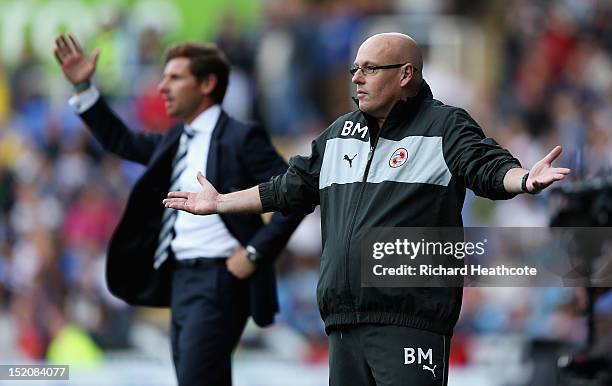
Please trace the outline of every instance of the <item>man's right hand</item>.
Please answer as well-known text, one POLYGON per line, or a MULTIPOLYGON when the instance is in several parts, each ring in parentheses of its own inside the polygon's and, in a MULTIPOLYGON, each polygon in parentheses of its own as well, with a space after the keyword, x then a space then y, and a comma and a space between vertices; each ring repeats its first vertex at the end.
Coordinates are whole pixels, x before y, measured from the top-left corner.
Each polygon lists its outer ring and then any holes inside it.
POLYGON ((95 50, 89 59, 86 58, 80 46, 74 37, 70 34, 61 34, 56 37, 55 42, 54 54, 66 78, 74 85, 89 81, 95 71, 98 58, 100 53, 99 48, 95 50))
POLYGON ((201 191, 197 193, 189 192, 169 192, 167 198, 163 200, 164 207, 176 209, 199 215, 205 215, 217 213, 217 201, 219 197, 219 193, 217 191, 203 175, 201 172, 198 172, 197 179, 202 187, 201 191))
POLYGON ((253 187, 248 189, 224 194, 220 194, 204 176, 201 172, 198 172, 197 179, 202 188, 200 192, 169 192, 163 203, 166 208, 172 208, 198 215, 204 215, 220 213, 229 214, 245 214, 249 213, 253 214, 262 213, 262 206, 258 186, 253 187))

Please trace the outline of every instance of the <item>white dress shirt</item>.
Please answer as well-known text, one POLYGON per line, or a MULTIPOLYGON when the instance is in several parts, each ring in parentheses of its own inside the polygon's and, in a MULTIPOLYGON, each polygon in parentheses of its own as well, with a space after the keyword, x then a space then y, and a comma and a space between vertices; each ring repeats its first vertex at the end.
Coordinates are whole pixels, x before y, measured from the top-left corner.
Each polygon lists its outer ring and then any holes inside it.
MULTIPOLYGON (((171 243, 171 247, 177 259, 190 259, 204 257, 228 257, 241 244, 230 233, 218 214, 203 216, 195 215, 179 210, 174 227, 176 235, 171 243)), ((206 168, 212 133, 221 113, 220 105, 214 105, 202 112, 188 127, 196 133, 189 142, 186 158, 187 166, 179 178, 180 191, 200 192, 201 188, 196 177, 199 170, 206 176, 206 168)), ((71 97, 69 103, 76 112, 80 114, 89 109, 99 98, 100 94, 96 87, 92 86, 87 90, 71 97)))

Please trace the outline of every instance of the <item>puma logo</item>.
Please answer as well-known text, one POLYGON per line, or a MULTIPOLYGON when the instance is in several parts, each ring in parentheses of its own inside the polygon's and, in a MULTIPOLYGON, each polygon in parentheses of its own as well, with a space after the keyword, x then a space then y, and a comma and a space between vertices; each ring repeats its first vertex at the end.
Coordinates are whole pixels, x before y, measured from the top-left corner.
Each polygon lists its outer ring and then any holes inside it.
POLYGON ((347 154, 345 154, 343 160, 344 160, 348 161, 350 169, 351 167, 352 169, 352 162, 354 158, 355 158, 357 154, 356 154, 351 158, 349 158, 347 154))
POLYGON ((422 369, 425 370, 431 371, 432 374, 434 378, 436 378, 435 371, 435 370, 437 366, 438 365, 434 365, 433 369, 426 365, 422 365, 422 369))

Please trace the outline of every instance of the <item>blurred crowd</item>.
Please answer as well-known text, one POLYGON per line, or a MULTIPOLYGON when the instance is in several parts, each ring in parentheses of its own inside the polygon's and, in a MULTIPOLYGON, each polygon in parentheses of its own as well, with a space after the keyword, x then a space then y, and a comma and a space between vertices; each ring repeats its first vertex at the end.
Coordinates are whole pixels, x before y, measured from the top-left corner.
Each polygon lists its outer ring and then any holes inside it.
MULTIPOLYGON (((427 56, 423 75, 443 102, 462 103, 488 134, 510 150, 528 168, 559 143, 565 147, 559 164, 573 168, 575 181, 612 175, 612 22, 612 3, 604 1, 557 0, 519 0, 492 7, 484 2, 436 1, 427 6, 406 1, 295 0, 266 2, 259 24, 246 30, 231 14, 224 15, 214 39, 228 55, 234 67, 224 107, 236 117, 262 121, 283 154, 308 153, 309 142, 338 116, 354 108, 348 68, 366 29, 386 16, 408 14, 432 17, 457 17, 479 27, 488 40, 485 53, 495 65, 475 69, 479 78, 460 66, 441 77, 433 70, 444 65, 427 56)), ((130 348, 132 324, 143 321, 143 314, 111 296, 104 283, 104 258, 106 245, 118 220, 129 189, 143 168, 104 153, 66 103, 71 91, 51 62, 53 36, 49 36, 49 58, 37 58, 26 45, 16 66, 0 63, 0 315, 6 315, 15 332, 12 356, 60 361, 78 347, 82 362, 97 361, 105 350, 130 348)), ((466 288, 463 309, 456 331, 453 364, 470 364, 470 345, 481 334, 521 334, 527 337, 580 344, 586 339, 583 293, 570 288, 466 288)), ((163 51, 168 42, 163 33, 151 28, 135 34, 119 15, 103 23, 96 38, 82 43, 90 51, 99 46, 102 51, 96 82, 121 117, 135 130, 161 133, 172 125, 156 89, 163 51)), ((303 360, 325 361, 325 337, 315 298, 320 242, 318 215, 314 212, 299 229, 279 263, 280 325, 289 327, 308 343, 303 360)), ((468 195, 464 212, 465 224, 472 226, 548 226, 554 210, 550 193, 495 203, 468 195)), ((604 296, 596 309, 608 322, 612 315, 612 301, 604 296)), ((430 54, 434 43, 417 38, 430 54)))

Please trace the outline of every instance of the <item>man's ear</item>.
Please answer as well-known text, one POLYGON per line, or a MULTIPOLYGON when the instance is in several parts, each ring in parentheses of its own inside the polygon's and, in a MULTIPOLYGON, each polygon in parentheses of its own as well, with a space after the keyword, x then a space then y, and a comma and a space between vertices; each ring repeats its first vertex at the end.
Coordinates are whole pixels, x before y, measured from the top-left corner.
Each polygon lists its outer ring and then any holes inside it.
POLYGON ((200 85, 200 89, 203 94, 209 96, 215 89, 217 85, 218 80, 216 75, 212 74, 208 74, 203 80, 200 85))
POLYGON ((404 67, 403 68, 403 69, 400 81, 400 86, 402 87, 406 87, 414 77, 414 66, 410 65, 408 67, 408 65, 404 67))

